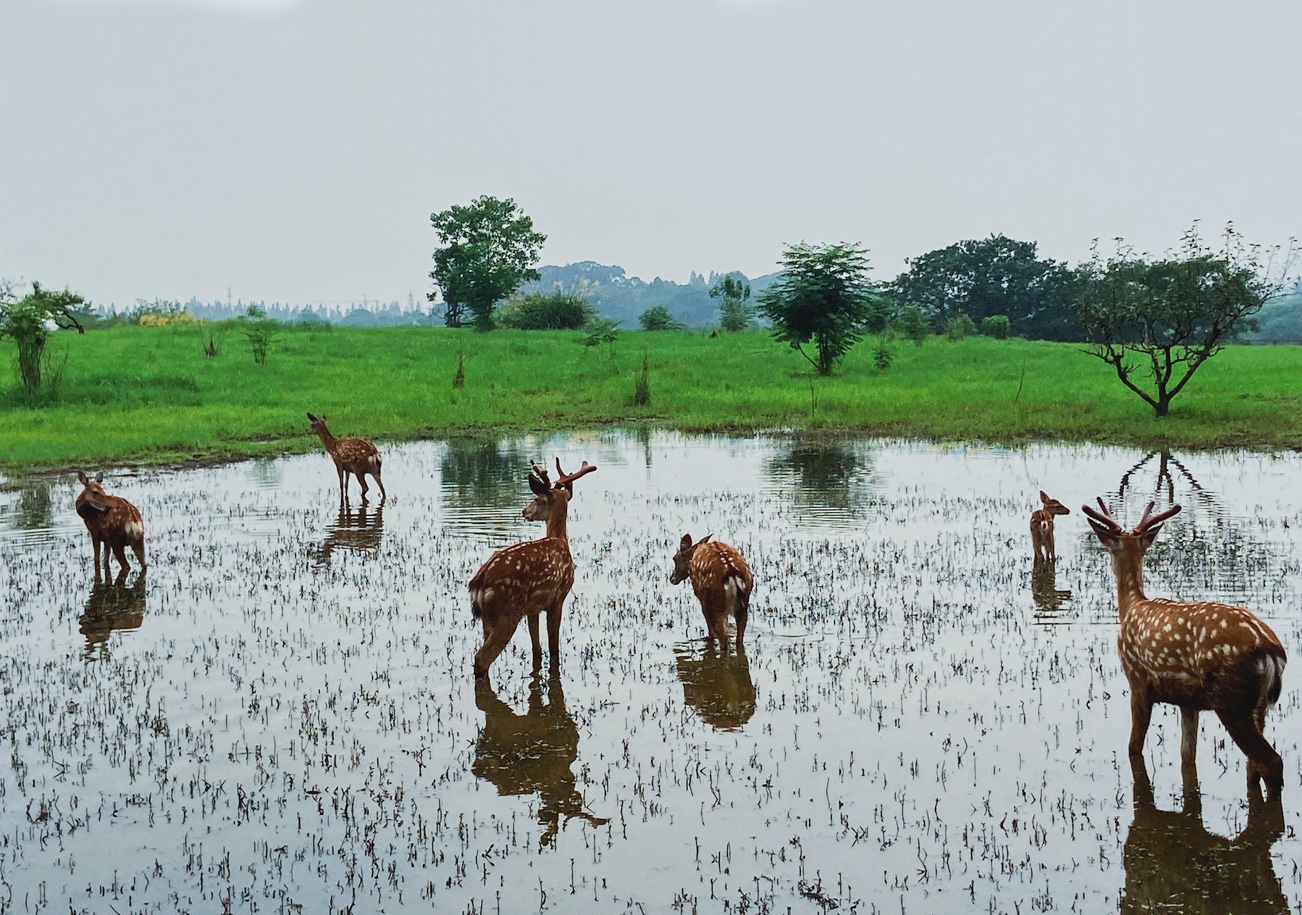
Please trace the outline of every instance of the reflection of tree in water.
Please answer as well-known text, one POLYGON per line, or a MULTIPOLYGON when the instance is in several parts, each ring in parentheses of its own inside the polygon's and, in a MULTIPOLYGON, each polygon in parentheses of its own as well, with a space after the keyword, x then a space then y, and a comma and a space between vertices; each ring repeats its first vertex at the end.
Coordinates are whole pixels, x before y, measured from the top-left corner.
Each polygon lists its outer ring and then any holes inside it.
POLYGON ((310 545, 309 552, 315 567, 320 568, 328 563, 332 553, 337 549, 374 555, 378 553, 383 534, 383 506, 379 505, 372 511, 368 511, 368 504, 363 501, 355 512, 341 502, 337 522, 328 526, 326 538, 319 544, 310 545))
MULTIPOLYGON (((1160 509, 1179 502, 1185 510, 1165 524, 1173 536, 1160 538, 1149 554, 1152 570, 1181 581, 1181 591, 1217 591, 1230 595, 1254 594, 1262 581, 1287 560, 1274 545, 1256 535, 1251 519, 1236 517, 1221 502, 1217 495, 1203 486, 1182 460, 1165 451, 1151 451, 1122 475, 1118 490, 1107 499, 1114 514, 1128 524, 1139 518, 1150 499, 1157 502, 1160 509)), ((1087 530, 1083 536, 1093 541, 1087 530)))
POLYGON ((547 702, 543 700, 541 677, 535 673, 529 688, 528 711, 521 716, 500 699, 485 680, 476 684, 476 707, 485 714, 485 724, 476 741, 473 774, 493 784, 502 796, 539 794, 538 819, 543 828, 541 846, 553 845, 562 826, 576 816, 597 827, 608 822, 587 812, 571 768, 576 759, 579 737, 578 728, 566 709, 559 673, 554 668, 547 683, 547 702))
POLYGON ((683 685, 685 703, 696 711, 703 721, 719 730, 733 730, 741 728, 750 720, 756 710, 756 692, 750 675, 748 659, 744 653, 721 655, 711 646, 703 651, 676 647, 675 652, 678 676, 683 685))
POLYGON ((1031 578, 1032 597, 1037 609, 1037 622, 1047 623, 1054 622, 1054 618, 1063 610, 1064 604, 1069 604, 1072 596, 1071 590, 1057 589, 1056 584, 1056 562, 1042 562, 1034 566, 1031 578))
POLYGON ((869 481, 873 470, 872 454, 863 446, 851 442, 816 441, 794 441, 784 452, 766 461, 765 471, 772 487, 790 491, 795 505, 819 513, 859 516, 871 500, 869 481))
POLYGON ((31 483, 17 490, 16 500, 4 513, 11 516, 10 525, 14 530, 47 530, 53 526, 53 504, 52 493, 53 485, 49 483, 31 483))
POLYGON ((528 475, 530 458, 538 459, 538 454, 528 455, 512 442, 502 442, 497 439, 449 439, 441 464, 441 475, 446 501, 456 506, 470 508, 522 508, 529 498, 525 484, 528 475))
POLYGON ((107 642, 113 631, 136 629, 141 626, 146 613, 145 594, 145 576, 137 575, 134 584, 128 588, 125 583, 127 573, 125 568, 114 581, 96 581, 93 585, 83 613, 80 618, 80 632, 86 639, 84 658, 88 660, 94 659, 109 660, 107 642))
POLYGON ((1257 790, 1250 793, 1247 825, 1237 837, 1227 838, 1210 833, 1202 822, 1200 792, 1196 774, 1186 770, 1181 811, 1163 811, 1156 808, 1151 783, 1142 765, 1135 772, 1134 819, 1124 846, 1125 883, 1120 906, 1122 913, 1164 911, 1191 913, 1287 913, 1289 905, 1273 867, 1270 848, 1284 833, 1284 816, 1280 800, 1265 801, 1257 790))

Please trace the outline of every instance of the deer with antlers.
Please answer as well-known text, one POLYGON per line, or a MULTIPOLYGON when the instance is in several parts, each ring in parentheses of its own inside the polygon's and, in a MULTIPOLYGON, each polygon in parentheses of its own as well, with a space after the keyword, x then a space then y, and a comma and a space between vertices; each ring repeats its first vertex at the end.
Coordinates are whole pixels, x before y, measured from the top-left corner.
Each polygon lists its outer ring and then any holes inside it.
POLYGON ((1132 727, 1128 754, 1143 767, 1142 750, 1154 702, 1178 705, 1182 714, 1181 763, 1190 770, 1194 767, 1200 710, 1214 710, 1230 735, 1248 759, 1248 785, 1255 789, 1263 778, 1271 796, 1277 797, 1283 785, 1283 760, 1263 735, 1266 712, 1280 697, 1287 654, 1273 631, 1246 608, 1211 602, 1185 602, 1144 596, 1141 562, 1165 521, 1182 510, 1178 504, 1155 515, 1150 501, 1139 523, 1127 533, 1098 499, 1099 510, 1083 506, 1092 529, 1109 552, 1117 584, 1120 625, 1118 651, 1131 693, 1132 727))
POLYGON ((341 501, 347 501, 347 483, 349 472, 359 480, 362 500, 366 500, 368 487, 365 476, 370 473, 381 491, 381 503, 387 496, 381 477, 382 460, 379 451, 371 442, 357 438, 336 438, 326 426, 328 415, 322 414, 319 418, 307 411, 310 422, 310 432, 318 435, 324 448, 333 460, 338 473, 341 491, 341 501))
POLYGON ((706 620, 708 641, 718 641, 719 651, 728 652, 727 617, 732 614, 736 627, 736 650, 742 652, 750 599, 754 581, 750 568, 740 553, 728 544, 712 540, 708 534, 695 543, 685 534, 674 557, 674 570, 670 578, 671 584, 676 585, 689 578, 706 620))
POLYGON ((598 468, 584 461, 580 469, 571 474, 564 473, 557 458, 556 465, 558 479, 551 483, 546 469, 532 462, 529 485, 536 498, 522 511, 525 520, 545 522, 546 528, 543 538, 516 544, 495 552, 480 568, 469 584, 473 616, 483 621, 484 643, 474 656, 474 673, 476 680, 487 680, 490 665, 510 642, 522 618, 528 618, 535 669, 541 664, 542 652, 539 634, 539 616, 546 612, 550 658, 553 666, 559 664, 561 608, 574 582, 574 565, 570 551, 566 527, 568 501, 572 498, 574 481, 598 468))
POLYGON ((83 520, 92 539, 96 580, 100 577, 101 544, 104 548, 103 565, 105 578, 110 575, 110 550, 116 558, 123 574, 127 568, 125 549, 129 545, 137 557, 142 575, 146 569, 144 530, 141 514, 135 506, 123 498, 106 494, 102 486, 104 475, 101 470, 92 481, 83 471, 78 471, 78 478, 84 489, 75 499, 75 511, 83 520))
POLYGON ((1033 511, 1030 521, 1030 531, 1034 555, 1034 564, 1057 560, 1054 539, 1054 517, 1069 514, 1069 509, 1057 500, 1049 497, 1044 491, 1040 491, 1039 496, 1042 504, 1041 508, 1033 511))

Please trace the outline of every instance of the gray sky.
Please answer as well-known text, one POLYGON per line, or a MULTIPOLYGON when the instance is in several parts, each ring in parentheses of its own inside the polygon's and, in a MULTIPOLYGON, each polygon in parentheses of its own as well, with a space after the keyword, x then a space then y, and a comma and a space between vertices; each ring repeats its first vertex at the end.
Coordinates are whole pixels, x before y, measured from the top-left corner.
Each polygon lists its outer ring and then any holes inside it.
POLYGON ((1075 261, 1087 256, 1091 238, 1123 235, 1148 251, 1167 249, 1196 217, 1211 236, 1229 218, 1252 240, 1276 244, 1297 233, 1302 143, 1297 72, 1302 3, 1279 2, 1008 2, 1004 0, 463 0, 0 0, 0 275, 69 286, 99 302, 196 296, 290 302, 406 299, 430 290, 431 212, 485 193, 513 197, 547 236, 545 264, 587 259, 623 265, 630 274, 685 280, 690 270, 770 272, 788 242, 858 241, 870 249, 877 279, 894 277, 906 257, 992 231, 1039 242, 1044 255, 1075 261))

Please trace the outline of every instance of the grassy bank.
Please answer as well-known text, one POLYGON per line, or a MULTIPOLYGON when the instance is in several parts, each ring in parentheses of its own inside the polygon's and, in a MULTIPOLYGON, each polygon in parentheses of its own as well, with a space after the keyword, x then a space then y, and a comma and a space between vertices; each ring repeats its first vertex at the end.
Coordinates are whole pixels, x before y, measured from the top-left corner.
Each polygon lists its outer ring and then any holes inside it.
POLYGON ((897 340, 890 369, 873 368, 871 340, 857 346, 832 378, 810 380, 808 362, 762 333, 710 337, 675 333, 620 333, 613 360, 605 349, 584 350, 575 332, 496 332, 486 335, 436 328, 286 330, 263 366, 254 366, 244 337, 228 333, 217 358, 202 355, 208 329, 119 327, 81 335, 59 334, 52 345, 68 357, 58 399, 35 407, 14 390, 14 347, 0 345, 0 466, 10 472, 127 462, 166 462, 233 457, 318 447, 306 434, 305 410, 328 412, 335 434, 393 439, 497 431, 540 431, 596 425, 647 423, 686 430, 829 429, 884 435, 1011 442, 1032 439, 1086 440, 1190 448, 1233 446, 1269 449, 1302 447, 1302 347, 1232 347, 1204 367, 1163 420, 1119 384, 1108 368, 1073 345, 975 338, 956 343, 934 337, 921 347, 897 340), (631 398, 644 349, 649 353, 651 405, 635 408, 631 398), (465 387, 453 389, 458 353, 464 353, 465 387))

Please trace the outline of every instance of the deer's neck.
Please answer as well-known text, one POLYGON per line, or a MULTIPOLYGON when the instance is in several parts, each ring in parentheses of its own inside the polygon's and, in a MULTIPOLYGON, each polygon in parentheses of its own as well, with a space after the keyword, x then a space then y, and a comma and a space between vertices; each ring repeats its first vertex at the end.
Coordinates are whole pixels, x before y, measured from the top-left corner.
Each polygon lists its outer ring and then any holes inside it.
POLYGON ((1112 564, 1117 583, 1118 605, 1120 615, 1124 617, 1135 602, 1146 600, 1143 588, 1142 569, 1142 553, 1128 550, 1112 556, 1112 564))
POLYGON ((567 526, 567 501, 563 498, 558 498, 550 511, 546 524, 545 538, 562 540, 568 547, 567 526))
POLYGON ((326 451, 330 453, 334 452, 337 439, 327 429, 323 427, 318 432, 319 437, 326 451))

